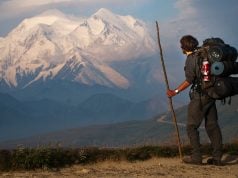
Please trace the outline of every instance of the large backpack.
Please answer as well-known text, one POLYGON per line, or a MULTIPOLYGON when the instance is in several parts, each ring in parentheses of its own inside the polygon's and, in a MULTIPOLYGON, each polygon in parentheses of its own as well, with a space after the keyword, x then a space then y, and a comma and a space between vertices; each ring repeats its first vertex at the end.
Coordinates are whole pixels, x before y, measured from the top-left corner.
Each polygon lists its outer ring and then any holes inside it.
POLYGON ((238 77, 232 77, 231 74, 238 74, 238 63, 236 60, 238 55, 237 50, 233 47, 227 44, 225 44, 223 40, 219 38, 209 38, 204 41, 202 46, 197 50, 197 54, 199 55, 201 60, 199 61, 200 70, 202 70, 202 62, 207 61, 209 65, 209 74, 212 79, 208 81, 203 81, 201 73, 200 81, 201 87, 203 91, 211 97, 215 99, 221 100, 228 97, 238 94, 238 77))

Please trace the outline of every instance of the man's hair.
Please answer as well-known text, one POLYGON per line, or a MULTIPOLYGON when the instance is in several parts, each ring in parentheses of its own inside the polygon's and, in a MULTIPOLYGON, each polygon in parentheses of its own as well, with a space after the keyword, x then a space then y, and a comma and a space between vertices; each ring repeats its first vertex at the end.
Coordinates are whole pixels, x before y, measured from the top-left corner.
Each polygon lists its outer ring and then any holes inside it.
POLYGON ((181 47, 183 50, 188 51, 193 51, 197 48, 199 44, 198 40, 194 37, 190 35, 186 35, 184 36, 180 39, 181 47))

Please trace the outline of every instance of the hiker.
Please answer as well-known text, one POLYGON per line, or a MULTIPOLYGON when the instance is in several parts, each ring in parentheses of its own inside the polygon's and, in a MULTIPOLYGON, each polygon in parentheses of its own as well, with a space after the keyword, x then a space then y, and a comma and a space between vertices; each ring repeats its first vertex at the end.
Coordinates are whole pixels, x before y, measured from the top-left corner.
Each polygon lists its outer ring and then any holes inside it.
POLYGON ((198 129, 205 118, 205 127, 213 149, 213 157, 207 160, 207 163, 219 166, 221 165, 222 149, 222 137, 220 128, 218 124, 218 118, 217 111, 215 103, 216 100, 210 97, 203 92, 199 86, 197 81, 201 71, 198 65, 198 57, 195 52, 199 44, 197 39, 190 35, 184 35, 180 40, 181 48, 183 52, 187 57, 185 64, 185 81, 180 84, 175 90, 167 90, 167 96, 172 97, 178 94, 190 86, 192 86, 189 94, 190 98, 190 102, 188 106, 188 115, 186 129, 187 127, 187 132, 192 148, 192 155, 188 157, 184 157, 183 160, 184 163, 193 164, 202 164, 202 157, 201 153, 199 132, 198 129))

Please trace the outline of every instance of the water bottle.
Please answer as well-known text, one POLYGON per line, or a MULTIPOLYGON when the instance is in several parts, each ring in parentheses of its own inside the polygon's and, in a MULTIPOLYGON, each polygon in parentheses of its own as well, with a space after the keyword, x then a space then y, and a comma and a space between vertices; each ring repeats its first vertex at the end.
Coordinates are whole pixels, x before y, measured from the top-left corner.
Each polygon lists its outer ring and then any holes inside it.
POLYGON ((203 75, 203 81, 208 82, 206 81, 210 81, 211 78, 210 73, 210 63, 206 60, 207 61, 203 61, 201 71, 203 75))

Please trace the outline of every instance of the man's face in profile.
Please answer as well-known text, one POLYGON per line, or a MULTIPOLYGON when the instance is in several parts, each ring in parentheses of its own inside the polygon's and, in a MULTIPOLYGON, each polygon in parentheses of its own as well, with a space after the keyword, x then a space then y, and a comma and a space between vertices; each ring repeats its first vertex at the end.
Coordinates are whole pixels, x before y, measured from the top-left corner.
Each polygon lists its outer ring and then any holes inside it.
POLYGON ((181 47, 183 54, 186 54, 186 50, 185 50, 181 47))

